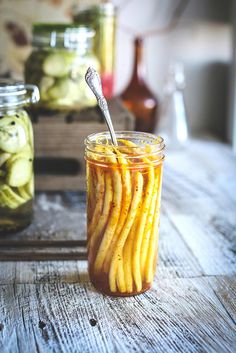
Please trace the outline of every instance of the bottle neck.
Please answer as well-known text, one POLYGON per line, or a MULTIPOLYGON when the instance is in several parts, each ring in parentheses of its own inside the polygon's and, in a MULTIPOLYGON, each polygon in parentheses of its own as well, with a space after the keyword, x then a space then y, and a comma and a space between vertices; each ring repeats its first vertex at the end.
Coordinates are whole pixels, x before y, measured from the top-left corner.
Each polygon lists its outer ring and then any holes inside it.
POLYGON ((143 40, 141 37, 137 37, 134 41, 134 63, 132 77, 132 81, 138 82, 140 83, 144 83, 145 79, 145 66, 143 62, 143 40))

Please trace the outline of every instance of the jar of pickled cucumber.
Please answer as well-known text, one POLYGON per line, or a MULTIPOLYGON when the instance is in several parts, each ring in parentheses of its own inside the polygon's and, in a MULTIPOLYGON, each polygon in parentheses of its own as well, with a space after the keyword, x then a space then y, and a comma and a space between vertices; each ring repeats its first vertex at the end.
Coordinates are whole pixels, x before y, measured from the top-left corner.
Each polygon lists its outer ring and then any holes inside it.
POLYGON ((116 132, 118 146, 112 146, 109 134, 105 133, 91 134, 85 141, 86 148, 85 153, 87 176, 87 226, 89 275, 94 286, 103 293, 115 296, 129 296, 139 294, 147 290, 151 287, 156 268, 158 249, 158 235, 162 181, 162 169, 164 157, 164 143, 162 138, 147 133, 131 132, 116 132))
POLYGON ((33 131, 30 118, 24 107, 25 106, 39 101, 39 92, 36 86, 16 82, 8 80, 2 80, 0 83, 0 234, 4 234, 24 228, 31 223, 32 215, 32 202, 34 194, 34 184, 33 161, 34 156, 33 137, 33 131))
POLYGON ((50 110, 77 110, 96 105, 96 99, 85 82, 84 77, 88 67, 91 66, 99 71, 99 62, 93 52, 93 38, 95 33, 92 29, 85 27, 76 27, 76 25, 56 24, 34 24, 33 29, 33 50, 26 62, 25 67, 25 82, 37 85, 40 91, 40 101, 39 106, 50 110))

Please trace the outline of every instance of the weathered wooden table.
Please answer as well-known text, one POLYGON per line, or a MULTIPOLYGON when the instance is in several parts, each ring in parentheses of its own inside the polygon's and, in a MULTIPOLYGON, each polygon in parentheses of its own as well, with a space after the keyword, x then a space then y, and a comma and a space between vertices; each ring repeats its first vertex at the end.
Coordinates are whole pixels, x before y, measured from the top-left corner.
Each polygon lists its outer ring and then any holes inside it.
MULTIPOLYGON (((202 352, 236 352, 236 159, 225 145, 215 142, 205 142, 193 141, 185 151, 169 152, 165 165, 158 269, 153 289, 140 296, 128 298, 111 298, 97 293, 89 282, 86 261, 75 261, 77 252, 75 248, 61 248, 53 251, 63 258, 71 254, 73 261, 1 261, 0 266, 0 352, 6 353, 59 352, 164 352, 202 352)), ((43 240, 68 239, 68 243, 85 238, 85 195, 80 193, 50 194, 41 193, 37 197, 35 205, 36 213, 34 224, 20 235, 27 242, 33 235, 34 239, 43 240)), ((28 249, 28 253, 53 256, 52 249, 28 249)), ((2 257, 15 252, 11 249, 1 248, 0 252, 2 257)))

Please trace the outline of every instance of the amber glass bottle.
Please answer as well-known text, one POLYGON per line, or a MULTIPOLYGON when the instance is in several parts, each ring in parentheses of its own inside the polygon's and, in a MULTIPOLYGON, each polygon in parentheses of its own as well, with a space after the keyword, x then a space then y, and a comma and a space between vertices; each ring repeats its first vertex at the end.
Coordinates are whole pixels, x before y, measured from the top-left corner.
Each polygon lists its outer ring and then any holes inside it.
POLYGON ((135 51, 133 73, 130 81, 127 87, 121 95, 121 98, 126 107, 134 114, 135 118, 135 130, 145 132, 153 132, 157 121, 158 102, 148 87, 145 81, 145 69, 143 59, 143 41, 141 37, 137 37, 134 42, 135 51))

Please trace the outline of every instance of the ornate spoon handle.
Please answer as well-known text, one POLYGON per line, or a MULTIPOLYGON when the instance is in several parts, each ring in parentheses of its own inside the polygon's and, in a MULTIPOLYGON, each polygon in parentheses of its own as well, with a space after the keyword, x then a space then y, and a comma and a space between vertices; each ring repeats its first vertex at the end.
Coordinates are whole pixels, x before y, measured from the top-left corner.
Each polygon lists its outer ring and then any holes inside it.
POLYGON ((99 106, 105 118, 111 137, 112 144, 116 146, 118 145, 115 133, 110 115, 108 108, 107 102, 104 96, 102 91, 102 87, 100 77, 96 70, 90 67, 89 67, 86 73, 85 78, 86 81, 88 85, 94 94, 97 100, 99 106))

